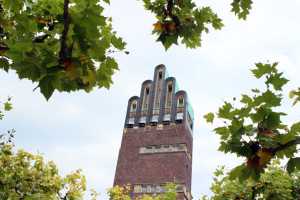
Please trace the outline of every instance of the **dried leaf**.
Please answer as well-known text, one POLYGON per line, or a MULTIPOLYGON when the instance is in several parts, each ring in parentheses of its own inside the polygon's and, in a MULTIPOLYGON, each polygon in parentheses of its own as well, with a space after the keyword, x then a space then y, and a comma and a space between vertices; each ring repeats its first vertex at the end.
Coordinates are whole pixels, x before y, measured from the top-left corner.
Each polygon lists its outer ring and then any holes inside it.
POLYGON ((167 24, 168 29, 172 31, 176 30, 175 29, 175 23, 173 20, 171 23, 167 24))
POLYGON ((255 156, 254 158, 248 160, 247 163, 247 167, 251 168, 255 167, 255 166, 261 170, 263 166, 261 165, 260 164, 260 157, 259 156, 255 156))
POLYGON ((297 102, 297 100, 295 100, 292 105, 293 106, 295 106, 297 102))
POLYGON ((71 73, 74 69, 74 63, 72 59, 67 60, 64 64, 65 66, 65 68, 67 71, 66 77, 70 80, 71 80, 70 75, 71 73))
POLYGON ((265 129, 267 130, 261 131, 263 132, 261 133, 267 137, 271 137, 272 138, 277 135, 276 134, 276 133, 270 130, 269 130, 265 129))
POLYGON ((196 20, 192 17, 190 17, 186 19, 188 22, 194 22, 196 20))
POLYGON ((259 162, 259 164, 263 166, 263 165, 268 164, 270 164, 270 160, 272 159, 272 155, 268 153, 269 152, 262 150, 264 149, 259 149, 258 154, 256 154, 260 157, 259 162))
POLYGON ((163 30, 164 29, 164 25, 160 22, 158 21, 155 25, 154 30, 163 30))

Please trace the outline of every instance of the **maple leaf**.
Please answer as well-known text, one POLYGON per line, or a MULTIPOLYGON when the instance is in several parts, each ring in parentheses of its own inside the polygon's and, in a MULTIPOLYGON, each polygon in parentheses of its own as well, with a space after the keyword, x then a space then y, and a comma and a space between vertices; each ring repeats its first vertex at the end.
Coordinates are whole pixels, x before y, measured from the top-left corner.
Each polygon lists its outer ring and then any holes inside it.
POLYGON ((255 156, 254 158, 248 160, 247 163, 247 167, 251 168, 255 167, 255 166, 261 170, 263 166, 264 165, 260 165, 260 157, 259 156, 255 156))
POLYGON ((154 30, 163 30, 165 34, 167 34, 167 30, 166 25, 161 23, 162 22, 157 22, 155 25, 154 30))
POLYGON ((158 21, 155 25, 154 30, 164 30, 165 28, 164 29, 164 24, 162 24, 162 23, 158 21))
POLYGON ((67 71, 66 77, 70 80, 71 80, 70 75, 71 73, 74 69, 74 63, 72 59, 68 59, 65 63, 64 62, 65 68, 67 71))
POLYGON ((167 24, 168 29, 172 31, 176 30, 175 29, 175 23, 173 20, 171 23, 167 24))
POLYGON ((273 156, 266 151, 262 150, 264 149, 259 149, 258 153, 256 154, 260 157, 259 162, 259 164, 262 166, 266 164, 270 164, 270 160, 271 160, 273 156))

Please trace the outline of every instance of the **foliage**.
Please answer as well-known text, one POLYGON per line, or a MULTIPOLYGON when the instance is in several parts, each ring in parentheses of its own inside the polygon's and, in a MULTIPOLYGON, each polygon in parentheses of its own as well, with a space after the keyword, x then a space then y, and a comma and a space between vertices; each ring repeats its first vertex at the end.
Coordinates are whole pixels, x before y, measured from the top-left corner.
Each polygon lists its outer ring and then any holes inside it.
MULTIPOLYGON (((67 92, 82 90, 89 92, 95 87, 108 89, 113 82, 111 77, 118 68, 118 64, 110 54, 118 51, 130 52, 124 51, 126 43, 113 31, 111 23, 112 19, 103 16, 104 3, 110 4, 110 0, 0 0, 0 68, 6 71, 15 70, 20 79, 28 79, 38 84, 34 90, 38 88, 48 101, 54 91, 67 92)), ((221 19, 208 7, 196 8, 196 4, 191 0, 143 0, 146 9, 154 13, 158 21, 154 25, 153 33, 159 36, 157 40, 161 42, 166 50, 173 44, 178 44, 178 40, 188 48, 195 48, 201 46, 201 37, 204 32, 209 33, 207 25, 211 24, 214 29, 221 29, 223 25, 221 19)), ((232 11, 240 18, 246 19, 252 4, 252 0, 234 0, 232 4, 232 11)))
MULTIPOLYGON (((242 181, 247 179, 251 176, 252 179, 258 181, 261 174, 272 159, 276 157, 282 159, 285 157, 289 159, 287 166, 287 170, 290 174, 294 172, 295 168, 300 169, 300 159, 294 156, 298 151, 297 146, 300 142, 300 122, 295 123, 289 127, 281 122, 280 117, 287 114, 275 111, 281 105, 282 95, 282 88, 288 81, 278 71, 276 67, 278 63, 268 64, 256 63, 256 69, 251 70, 255 77, 258 79, 265 76, 266 91, 262 92, 256 89, 251 91, 255 94, 251 96, 243 94, 240 101, 243 106, 240 108, 235 108, 233 103, 225 102, 223 106, 219 108, 216 116, 224 122, 225 126, 215 128, 213 131, 221 136, 221 144, 218 150, 227 153, 233 153, 239 156, 246 158, 246 162, 232 170, 230 174, 230 179, 234 181, 237 177, 242 181)), ((210 113, 204 116, 208 122, 213 123, 214 114, 210 113)), ((296 96, 296 100, 300 96, 298 92, 293 92, 292 97, 296 96)))
MULTIPOLYGON (((167 191, 158 195, 155 195, 152 197, 144 194, 137 198, 137 200, 176 200, 176 199, 178 195, 176 191, 176 186, 172 183, 167 183, 164 187, 166 190, 167 191)), ((115 200, 120 200, 118 199, 127 200, 131 200, 130 196, 128 194, 131 188, 129 183, 128 185, 124 185, 124 187, 117 186, 108 189, 108 194, 110 198, 110 199, 115 200)))
POLYGON ((145 5, 145 9, 150 11, 155 14, 158 21, 155 23, 153 33, 159 35, 157 41, 161 41, 166 50, 173 44, 178 45, 178 39, 181 38, 181 43, 186 45, 186 47, 191 48, 195 48, 201 46, 201 36, 203 32, 209 33, 209 29, 205 26, 210 23, 214 29, 220 29, 223 25, 220 18, 218 18, 217 14, 213 13, 210 7, 204 7, 200 9, 196 8, 196 4, 189 0, 157 0, 153 1, 149 0, 143 0, 145 5))
POLYGON ((203 199, 207 200, 236 199, 236 200, 241 199, 265 199, 269 200, 274 199, 300 199, 300 174, 297 169, 297 173, 289 175, 280 165, 279 159, 274 159, 271 165, 268 166, 266 173, 262 174, 258 182, 254 181, 253 179, 249 178, 241 184, 237 178, 231 181, 229 175, 224 173, 224 166, 219 169, 217 169, 215 173, 214 182, 210 189, 214 194, 211 198, 204 197, 203 199))
MULTIPOLYGON (((107 55, 117 50, 124 51, 126 43, 120 38, 116 37, 116 32, 112 31, 111 18, 107 18, 102 15, 104 8, 99 4, 98 0, 41 0, 36 1, 32 0, 6 0, 0 2, 0 67, 7 72, 11 69, 15 70, 20 79, 28 79, 33 82, 37 82, 41 92, 48 101, 55 90, 68 92, 79 90, 91 91, 95 87, 104 87, 108 89, 112 83, 111 77, 118 68, 118 65, 113 57, 107 55), (95 66, 99 61, 100 67, 95 66)), ((109 0, 103 1, 109 4, 109 0)))
POLYGON ((249 14, 252 7, 251 6, 253 2, 251 1, 253 0, 233 0, 232 6, 232 10, 231 11, 235 13, 238 17, 240 19, 244 19, 245 21, 248 14, 249 14))

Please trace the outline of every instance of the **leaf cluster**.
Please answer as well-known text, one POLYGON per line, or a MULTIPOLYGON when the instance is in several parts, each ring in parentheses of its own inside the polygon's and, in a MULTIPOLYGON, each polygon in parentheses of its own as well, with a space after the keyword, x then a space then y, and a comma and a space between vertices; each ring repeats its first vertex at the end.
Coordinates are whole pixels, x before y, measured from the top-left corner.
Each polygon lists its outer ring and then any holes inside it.
MULTIPOLYGON (((158 195, 154 194, 153 197, 146 195, 145 194, 138 197, 137 200, 176 200, 178 196, 178 194, 176 191, 176 185, 173 183, 167 183, 164 187, 166 190, 167 191, 158 195)), ((123 199, 124 200, 130 200, 132 199, 128 194, 131 189, 131 188, 130 184, 126 185, 125 185, 122 187, 118 185, 114 186, 113 188, 109 188, 108 190, 108 194, 110 198, 110 199, 115 200, 123 199)))
MULTIPOLYGON (((61 92, 65 91, 68 92, 82 90, 89 92, 95 87, 104 87, 108 89, 113 82, 111 77, 118 68, 117 62, 108 54, 118 51, 124 51, 126 43, 120 38, 116 36, 116 32, 112 30, 111 19, 103 16, 104 7, 95 0, 41 0, 37 1, 29 0, 19 0, 15 1, 0 1, 0 68, 6 71, 15 70, 20 79, 28 79, 35 83, 47 100, 49 99, 55 90, 61 92), (101 63, 99 67, 97 63, 101 63)), ((103 1, 109 4, 109 0, 103 1)))
POLYGON ((166 51, 171 45, 175 44, 178 45, 178 40, 181 39, 181 43, 184 44, 188 48, 195 48, 201 46, 201 37, 204 32, 208 33, 209 31, 207 25, 211 25, 215 29, 221 29, 223 25, 222 20, 218 18, 217 14, 212 11, 210 7, 196 8, 196 4, 191 0, 153 0, 155 1, 147 0, 143 0, 145 9, 150 11, 155 14, 158 21, 154 24, 153 34, 159 35, 157 41, 162 43, 166 51))
POLYGON ((297 173, 289 174, 279 165, 280 163, 278 159, 274 159, 271 165, 268 166, 265 173, 261 175, 258 181, 256 181, 250 178, 241 183, 238 179, 239 178, 231 179, 230 174, 225 172, 224 166, 216 170, 215 175, 213 178, 213 183, 210 189, 215 194, 209 198, 205 197, 201 198, 204 200, 216 200, 235 199, 239 200, 246 199, 299 199, 300 197, 299 189, 300 183, 299 171, 297 169, 297 173))
MULTIPOLYGON (((250 177, 255 180, 259 180, 260 174, 264 172, 264 168, 270 163, 270 160, 276 157, 282 159, 285 157, 290 159, 287 165, 288 172, 291 173, 296 169, 300 169, 300 159, 294 156, 298 151, 297 146, 300 141, 299 135, 300 131, 300 122, 295 123, 289 128, 281 122, 281 116, 287 115, 282 112, 276 112, 275 108, 281 106, 282 94, 282 87, 288 82, 276 68, 279 63, 268 64, 256 63, 256 69, 251 70, 254 76, 258 79, 265 77, 266 91, 252 90, 254 94, 251 96, 243 94, 240 102, 242 108, 235 108, 234 103, 224 102, 224 106, 220 107, 216 115, 225 125, 214 129, 215 133, 221 136, 221 144, 218 150, 227 153, 233 153, 246 159, 246 162, 232 170, 230 174, 231 179, 239 178, 242 182, 250 177)), ((213 123, 215 113, 210 113, 204 116, 208 122, 213 123)))
POLYGON ((249 14, 251 9, 252 9, 252 6, 251 5, 253 4, 252 0, 233 0, 232 6, 232 10, 231 11, 235 13, 238 17, 238 19, 241 19, 246 20, 247 15, 249 14))
MULTIPOLYGON (((53 161, 46 163, 44 161, 42 155, 34 155, 22 150, 14 151, 14 147, 9 143, 1 142, 0 147, 0 195, 1 199, 25 199, 29 200, 38 199, 82 199, 83 193, 86 189, 85 182, 85 178, 81 173, 80 169, 70 174, 63 178, 59 175, 59 171, 53 161)), ((5 137, 1 137, 2 142, 5 137)))

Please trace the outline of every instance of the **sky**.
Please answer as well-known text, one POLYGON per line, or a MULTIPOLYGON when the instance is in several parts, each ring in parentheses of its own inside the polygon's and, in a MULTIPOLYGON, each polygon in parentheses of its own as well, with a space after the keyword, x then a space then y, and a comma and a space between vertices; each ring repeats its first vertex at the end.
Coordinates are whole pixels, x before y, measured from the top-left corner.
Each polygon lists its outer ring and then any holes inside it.
POLYGON ((102 194, 101 199, 107 199, 106 188, 112 187, 122 135, 128 100, 131 96, 139 95, 142 81, 153 78, 154 68, 161 63, 167 67, 170 76, 175 77, 181 90, 185 90, 188 94, 195 113, 192 186, 192 194, 195 200, 205 194, 211 195, 209 188, 212 183, 213 171, 220 165, 226 165, 229 169, 238 165, 244 160, 217 151, 220 140, 212 131, 217 125, 222 125, 218 121, 213 125, 205 123, 204 114, 217 111, 224 101, 231 101, 235 97, 239 100, 242 94, 249 94, 252 88, 265 89, 263 81, 257 81, 251 74, 250 70, 255 67, 254 63, 261 62, 265 63, 279 61, 279 70, 284 72, 284 76, 290 80, 284 89, 283 111, 290 114, 282 120, 289 125, 300 120, 299 104, 292 108, 292 100, 288 100, 288 91, 300 87, 300 14, 299 10, 300 1, 296 0, 285 1, 277 0, 268 0, 254 1, 253 8, 246 21, 240 20, 231 12, 230 1, 210 0, 196 1, 198 7, 209 6, 222 18, 225 25, 221 30, 210 29, 210 33, 202 35, 202 47, 195 49, 186 49, 183 45, 173 46, 166 52, 161 44, 156 42, 156 36, 152 36, 153 25, 156 21, 154 15, 145 10, 141 1, 131 0, 111 0, 111 5, 106 8, 105 15, 113 17, 113 27, 128 44, 127 49, 131 54, 117 53, 113 55, 118 62, 120 70, 113 75, 114 83, 109 90, 103 89, 95 89, 89 93, 82 92, 64 93, 55 92, 48 102, 38 90, 32 91, 38 84, 25 80, 19 80, 15 73, 0 71, 0 101, 4 101, 8 95, 12 96, 13 110, 6 113, 4 120, 0 121, 0 132, 13 128, 16 130, 15 139, 16 148, 23 149, 32 153, 43 153, 46 161, 53 160, 58 166, 62 176, 81 167, 86 177, 88 189, 94 189, 102 194))

